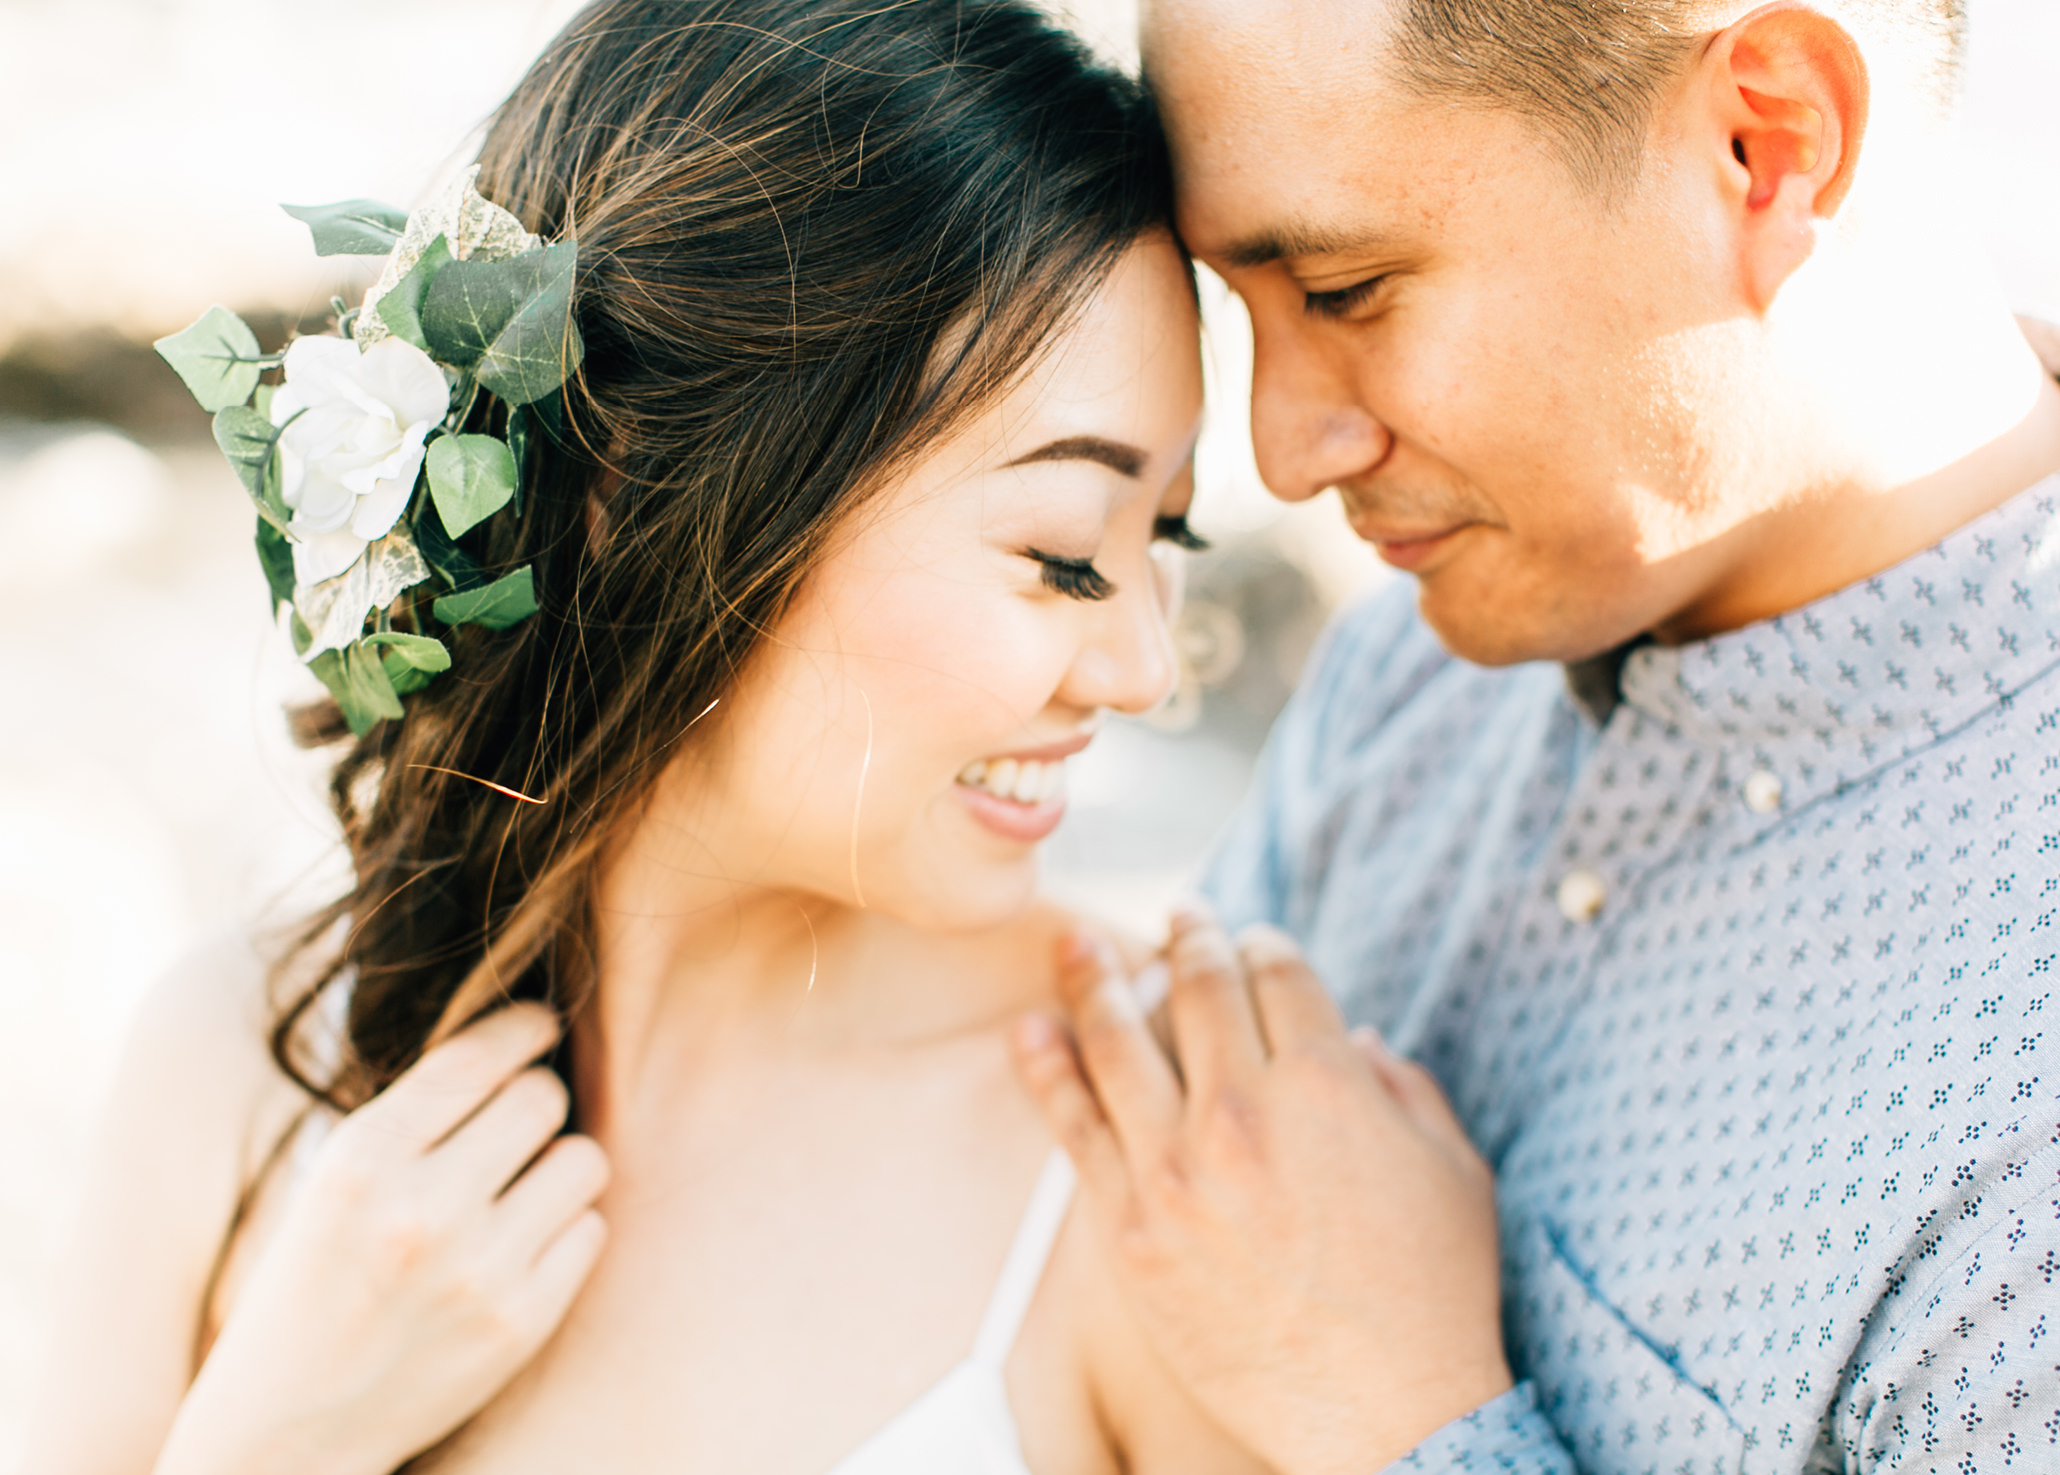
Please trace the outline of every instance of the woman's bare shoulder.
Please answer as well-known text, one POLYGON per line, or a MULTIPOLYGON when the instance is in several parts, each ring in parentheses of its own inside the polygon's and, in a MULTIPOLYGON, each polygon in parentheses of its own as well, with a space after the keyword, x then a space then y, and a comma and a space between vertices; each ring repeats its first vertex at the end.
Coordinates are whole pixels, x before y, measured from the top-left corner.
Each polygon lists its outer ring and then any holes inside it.
POLYGON ((187 951, 153 984, 138 1009, 123 1058, 116 1093, 156 1098, 161 1105, 186 1104, 180 1115, 252 1124, 266 1104, 291 1097, 305 1103, 306 1097, 276 1063, 271 1048, 272 1027, 287 994, 306 983, 306 967, 280 968, 281 950, 242 934, 218 936, 187 951))
POLYGON ((92 1170, 118 1194, 146 1195, 165 1237, 212 1262, 247 1190, 311 1100, 275 1061, 270 1042, 283 995, 308 981, 305 966, 280 967, 281 951, 246 934, 218 936, 188 950, 150 987, 132 1020, 104 1106, 92 1170))
POLYGON ((28 1434, 29 1468, 116 1470, 148 1468, 193 1373, 209 1293, 247 1187, 272 1144, 281 1140, 308 1099, 271 1060, 269 1040, 274 968, 271 956, 247 939, 222 939, 192 949, 150 986, 137 1008, 104 1098, 52 1311, 56 1334, 47 1359, 46 1388, 28 1434))

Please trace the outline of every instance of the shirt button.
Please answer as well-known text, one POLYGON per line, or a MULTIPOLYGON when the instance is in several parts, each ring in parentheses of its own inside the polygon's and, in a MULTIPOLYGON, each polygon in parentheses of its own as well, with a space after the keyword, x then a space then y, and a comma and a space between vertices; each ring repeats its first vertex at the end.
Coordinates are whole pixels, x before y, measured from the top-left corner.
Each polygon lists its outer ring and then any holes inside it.
POLYGON ((1566 875, 1557 886, 1556 901, 1559 909, 1567 920, 1578 923, 1590 922, 1600 913, 1607 898, 1607 887, 1602 878, 1591 870, 1577 870, 1566 875))
POLYGON ((1783 786, 1779 778, 1773 773, 1761 768, 1751 773, 1744 783, 1743 792, 1746 804, 1754 813, 1766 814, 1775 812, 1781 807, 1783 799, 1783 786))

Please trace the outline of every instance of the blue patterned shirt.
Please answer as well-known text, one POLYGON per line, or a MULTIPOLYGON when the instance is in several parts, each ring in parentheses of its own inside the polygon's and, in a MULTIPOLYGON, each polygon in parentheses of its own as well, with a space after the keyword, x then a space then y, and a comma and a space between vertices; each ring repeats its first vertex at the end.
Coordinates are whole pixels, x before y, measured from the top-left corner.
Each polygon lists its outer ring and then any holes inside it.
POLYGON ((1295 933, 1356 1020, 1373 1023, 1436 1071, 1499 1177, 1508 1351, 1522 1386, 1434 1435, 1398 1468, 1522 1472, 2060 1472, 2060 736, 2060 477, 2026 492, 1903 565, 1770 622, 1673 649, 1646 644, 1597 667, 1481 669, 1447 655, 1416 615, 1406 580, 1337 623, 1271 741, 1254 791, 1212 865, 1207 887, 1230 923, 1267 919, 1295 933))

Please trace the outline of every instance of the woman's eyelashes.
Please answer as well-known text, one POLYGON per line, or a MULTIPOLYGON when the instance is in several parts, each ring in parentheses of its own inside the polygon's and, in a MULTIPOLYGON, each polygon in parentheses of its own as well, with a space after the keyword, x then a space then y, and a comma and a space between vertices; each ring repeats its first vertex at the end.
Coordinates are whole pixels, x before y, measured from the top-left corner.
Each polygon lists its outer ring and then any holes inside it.
POLYGON ((1186 551, 1197 552, 1205 551, 1212 545, 1189 527, 1187 514, 1183 513, 1157 516, 1154 522, 1154 540, 1167 542, 1186 551))
POLYGON ((1067 558, 1030 548, 1026 555, 1039 564, 1041 582, 1048 590, 1071 598, 1090 602, 1104 600, 1116 593, 1116 586, 1094 567, 1091 560, 1067 558))
MULTIPOLYGON (((1071 558, 1031 548, 1025 554, 1040 566, 1040 581, 1046 589, 1070 598, 1091 602, 1104 600, 1117 593, 1117 586, 1094 567, 1091 559, 1071 558)), ((1190 527, 1185 513, 1158 516, 1154 521, 1153 540, 1166 542, 1187 551, 1203 551, 1211 546, 1190 527)))

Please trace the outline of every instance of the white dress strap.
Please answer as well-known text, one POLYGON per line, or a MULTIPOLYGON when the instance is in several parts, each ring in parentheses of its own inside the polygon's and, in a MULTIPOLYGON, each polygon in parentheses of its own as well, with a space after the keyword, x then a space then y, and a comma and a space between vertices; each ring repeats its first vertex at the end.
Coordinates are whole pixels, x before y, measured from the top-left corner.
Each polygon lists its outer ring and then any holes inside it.
POLYGON ((1006 1362, 1045 1269, 1074 1192, 1075 1176, 1072 1163, 1062 1149, 1054 1148, 1038 1179, 977 1332, 970 1361, 998 1370, 1006 1362))

